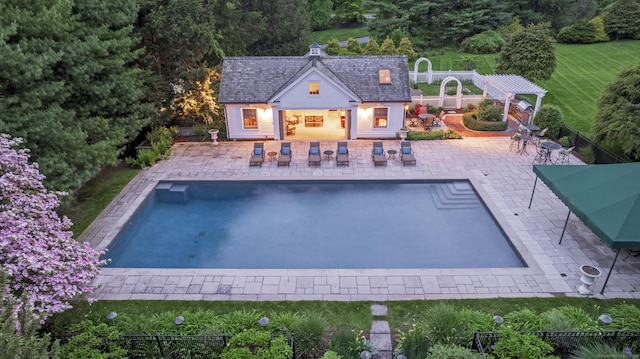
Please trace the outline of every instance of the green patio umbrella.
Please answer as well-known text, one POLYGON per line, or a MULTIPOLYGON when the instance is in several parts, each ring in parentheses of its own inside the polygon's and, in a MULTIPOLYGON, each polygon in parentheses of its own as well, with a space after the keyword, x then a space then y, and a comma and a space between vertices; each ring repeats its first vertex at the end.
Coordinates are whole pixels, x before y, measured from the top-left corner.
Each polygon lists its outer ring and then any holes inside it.
MULTIPOLYGON (((616 260, 621 249, 640 249, 640 163, 623 163, 621 164, 595 165, 568 165, 564 166, 542 165, 534 165, 533 170, 537 177, 534 186, 529 207, 530 209, 538 177, 540 178, 569 209, 573 213, 604 242, 612 249, 617 249, 616 255, 601 292, 603 293, 616 260)), ((566 222, 560 239, 561 243, 567 223, 566 222)))

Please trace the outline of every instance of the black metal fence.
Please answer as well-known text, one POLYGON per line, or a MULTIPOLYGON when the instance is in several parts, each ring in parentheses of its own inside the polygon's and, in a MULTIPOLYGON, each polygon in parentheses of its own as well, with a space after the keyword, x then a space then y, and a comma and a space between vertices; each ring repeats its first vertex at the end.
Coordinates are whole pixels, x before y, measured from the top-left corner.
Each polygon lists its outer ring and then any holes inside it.
MULTIPOLYGON (((117 340, 117 344, 127 351, 127 358, 132 359, 146 359, 150 358, 175 359, 208 358, 218 358, 226 346, 227 342, 233 335, 157 335, 123 335, 117 340)), ((285 335, 288 340, 295 357, 295 352, 294 339, 293 335, 285 335)))
MULTIPOLYGON (((592 331, 542 331, 522 332, 525 334, 533 334, 554 348, 554 352, 550 354, 566 358, 579 347, 597 344, 607 344, 622 349, 628 347, 637 350, 640 345, 640 331, 603 331, 596 330, 592 331)), ((487 354, 491 353, 493 347, 501 337, 500 332, 476 332, 474 335, 474 347, 480 354, 487 354)))
POLYGON ((574 129, 563 124, 559 132, 558 139, 565 136, 569 138, 570 142, 570 146, 575 146, 575 150, 580 154, 585 162, 597 164, 608 164, 624 162, 628 162, 628 160, 617 155, 599 145, 595 142, 574 129))

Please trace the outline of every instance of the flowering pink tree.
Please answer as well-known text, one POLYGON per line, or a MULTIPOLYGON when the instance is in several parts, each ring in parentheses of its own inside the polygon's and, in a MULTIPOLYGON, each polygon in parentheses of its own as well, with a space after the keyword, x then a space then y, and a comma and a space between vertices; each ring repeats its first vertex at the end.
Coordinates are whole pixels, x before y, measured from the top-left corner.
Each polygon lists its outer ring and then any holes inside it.
POLYGON ((18 301, 19 307, 27 307, 41 320, 71 307, 69 300, 92 291, 91 282, 99 273, 99 269, 103 262, 99 260, 100 253, 91 248, 88 243, 80 243, 72 238, 71 223, 68 218, 59 216, 55 210, 59 204, 59 197, 66 194, 59 192, 50 192, 43 185, 44 176, 39 172, 37 163, 30 164, 28 150, 15 148, 23 141, 18 138, 13 139, 5 134, 0 134, 0 266, 8 275, 5 290, 12 299, 18 301))

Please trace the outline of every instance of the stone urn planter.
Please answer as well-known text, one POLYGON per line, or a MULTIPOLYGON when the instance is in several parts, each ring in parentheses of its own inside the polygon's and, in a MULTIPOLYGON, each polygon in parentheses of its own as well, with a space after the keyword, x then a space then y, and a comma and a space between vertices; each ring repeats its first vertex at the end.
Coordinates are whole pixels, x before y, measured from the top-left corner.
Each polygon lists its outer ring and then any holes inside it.
POLYGON ((217 129, 212 129, 207 132, 211 135, 212 142, 212 146, 217 146, 218 144, 218 142, 217 142, 219 130, 217 129))
POLYGON ((588 295, 592 293, 591 287, 594 283, 597 278, 601 276, 602 273, 600 269, 596 267, 588 265, 580 265, 580 271, 582 275, 580 279, 582 283, 578 288, 579 293, 582 295, 588 295))
POLYGON ((403 141, 405 140, 407 136, 408 130, 407 128, 401 128, 399 131, 399 135, 401 140, 403 141))

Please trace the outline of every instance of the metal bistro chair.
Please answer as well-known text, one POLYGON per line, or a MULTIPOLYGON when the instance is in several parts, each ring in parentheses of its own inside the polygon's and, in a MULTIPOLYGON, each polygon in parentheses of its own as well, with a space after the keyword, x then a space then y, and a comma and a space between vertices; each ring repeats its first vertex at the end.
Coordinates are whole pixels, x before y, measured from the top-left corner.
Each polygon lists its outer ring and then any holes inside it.
POLYGON ((521 135, 520 133, 515 133, 511 138, 509 150, 511 152, 513 148, 516 148, 517 152, 520 152, 520 145, 522 140, 521 135))
POLYGON ((558 156, 555 161, 554 164, 570 164, 570 156, 571 154, 575 148, 575 146, 567 149, 564 149, 560 150, 558 156))

